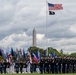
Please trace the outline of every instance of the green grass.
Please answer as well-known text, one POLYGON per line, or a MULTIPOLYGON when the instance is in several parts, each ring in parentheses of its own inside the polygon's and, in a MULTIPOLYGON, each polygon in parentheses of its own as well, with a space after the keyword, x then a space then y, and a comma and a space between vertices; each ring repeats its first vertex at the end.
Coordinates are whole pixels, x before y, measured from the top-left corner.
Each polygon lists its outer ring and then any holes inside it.
POLYGON ((76 75, 76 73, 72 74, 71 73, 65 74, 41 74, 35 73, 32 73, 28 74, 0 74, 1 75, 76 75))

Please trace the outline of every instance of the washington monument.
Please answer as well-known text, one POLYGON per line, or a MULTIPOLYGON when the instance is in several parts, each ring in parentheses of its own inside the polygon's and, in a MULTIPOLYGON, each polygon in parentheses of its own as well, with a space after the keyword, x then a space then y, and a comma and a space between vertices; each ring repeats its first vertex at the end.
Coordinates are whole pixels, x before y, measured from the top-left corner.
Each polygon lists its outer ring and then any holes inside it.
POLYGON ((33 32, 33 46, 36 46, 36 32, 34 27, 33 32))

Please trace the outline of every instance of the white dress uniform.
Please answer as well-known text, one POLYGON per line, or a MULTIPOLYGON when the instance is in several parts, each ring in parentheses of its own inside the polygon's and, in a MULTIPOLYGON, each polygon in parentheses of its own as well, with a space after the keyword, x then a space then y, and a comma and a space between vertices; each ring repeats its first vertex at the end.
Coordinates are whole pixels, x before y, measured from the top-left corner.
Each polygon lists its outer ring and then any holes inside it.
POLYGON ((37 64, 36 71, 38 73, 40 73, 40 70, 37 64))
POLYGON ((14 75, 14 70, 15 64, 13 61, 12 66, 12 72, 14 75))
POLYGON ((23 71, 25 74, 26 72, 27 74, 26 69, 27 66, 25 62, 23 64, 23 71))
POLYGON ((29 61, 27 63, 27 73, 32 73, 30 71, 30 67, 31 65, 29 61))

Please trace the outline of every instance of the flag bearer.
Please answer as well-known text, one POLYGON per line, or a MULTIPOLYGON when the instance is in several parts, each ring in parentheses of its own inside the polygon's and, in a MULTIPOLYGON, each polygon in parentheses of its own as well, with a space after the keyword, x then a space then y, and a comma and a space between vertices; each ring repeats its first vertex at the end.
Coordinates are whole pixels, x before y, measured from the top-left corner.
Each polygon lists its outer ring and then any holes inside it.
POLYGON ((6 66, 7 70, 6 68, 8 74, 9 72, 10 74, 10 63, 9 62, 5 63, 7 64, 6 66))
POLYGON ((20 64, 20 71, 22 74, 23 68, 23 64, 21 59, 20 64))
POLYGON ((19 63, 17 62, 15 63, 16 73, 19 73, 19 63))
POLYGON ((28 73, 26 71, 27 66, 25 61, 23 64, 23 69, 24 73, 28 73))
POLYGON ((31 67, 30 60, 28 58, 27 65, 27 72, 30 73, 32 73, 30 71, 31 67))
POLYGON ((12 72, 14 75, 14 70, 15 64, 13 60, 12 65, 12 72))

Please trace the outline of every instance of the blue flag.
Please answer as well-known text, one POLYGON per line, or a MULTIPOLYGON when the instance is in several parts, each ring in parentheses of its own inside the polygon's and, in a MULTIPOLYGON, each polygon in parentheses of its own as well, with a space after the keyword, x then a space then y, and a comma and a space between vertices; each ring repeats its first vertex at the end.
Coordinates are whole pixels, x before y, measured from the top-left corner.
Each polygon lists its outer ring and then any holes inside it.
POLYGON ((23 57, 25 58, 26 57, 24 49, 23 50, 23 57))
POLYGON ((0 52, 3 58, 7 58, 7 55, 3 52, 4 51, 0 49, 0 52))
POLYGON ((36 53, 36 56, 38 60, 39 63, 40 61, 40 52, 38 50, 36 53))
POLYGON ((14 52, 12 47, 11 50, 11 55, 14 56, 14 52))

